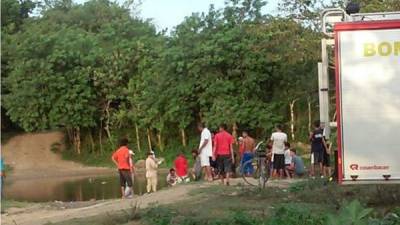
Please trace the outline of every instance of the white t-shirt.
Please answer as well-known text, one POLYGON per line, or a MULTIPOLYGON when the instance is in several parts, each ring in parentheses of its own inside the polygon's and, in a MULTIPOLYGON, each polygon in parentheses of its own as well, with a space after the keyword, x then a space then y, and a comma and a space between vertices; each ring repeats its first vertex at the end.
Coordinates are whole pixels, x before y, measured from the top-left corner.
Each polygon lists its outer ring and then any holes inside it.
POLYGON ((199 147, 200 148, 205 140, 208 140, 208 142, 204 148, 202 149, 200 154, 204 156, 208 156, 208 157, 212 156, 212 140, 210 131, 206 128, 204 128, 201 133, 201 138, 200 142, 199 147))
POLYGON ((270 139, 274 142, 273 143, 272 149, 272 153, 277 154, 284 154, 285 144, 285 143, 287 140, 287 136, 285 133, 281 132, 275 132, 273 133, 272 134, 270 139))
POLYGON ((284 151, 285 165, 290 164, 291 164, 292 160, 292 158, 290 153, 290 149, 287 149, 284 151))

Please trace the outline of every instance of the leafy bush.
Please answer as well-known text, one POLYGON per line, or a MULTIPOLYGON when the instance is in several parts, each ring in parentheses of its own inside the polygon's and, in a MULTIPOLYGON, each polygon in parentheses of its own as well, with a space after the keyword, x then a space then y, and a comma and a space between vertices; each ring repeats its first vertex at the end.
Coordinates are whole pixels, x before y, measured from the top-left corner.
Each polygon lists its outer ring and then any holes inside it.
POLYGON ((368 215, 374 210, 369 208, 364 208, 359 201, 355 200, 348 204, 346 202, 343 207, 340 210, 338 215, 328 215, 327 224, 330 225, 368 225, 368 215))
POLYGON ((272 217, 268 219, 268 225, 278 225, 282 224, 289 225, 323 225, 326 218, 322 215, 312 213, 310 209, 301 205, 284 205, 286 206, 282 206, 277 209, 272 217))

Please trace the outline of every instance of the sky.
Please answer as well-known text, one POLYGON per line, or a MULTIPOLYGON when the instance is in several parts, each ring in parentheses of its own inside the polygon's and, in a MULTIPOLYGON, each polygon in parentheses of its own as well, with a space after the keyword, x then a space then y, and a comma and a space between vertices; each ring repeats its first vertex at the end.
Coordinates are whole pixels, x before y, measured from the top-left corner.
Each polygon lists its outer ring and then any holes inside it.
MULTIPOLYGON (((142 3, 139 9, 140 16, 147 19, 153 19, 154 23, 159 30, 166 28, 170 30, 175 26, 182 22, 185 17, 190 15, 194 12, 207 12, 209 8, 210 4, 214 4, 216 9, 223 8, 225 0, 142 0, 142 3)), ((277 9, 278 0, 269 0, 267 6, 264 7, 263 12, 271 14, 277 14, 277 9)))
MULTIPOLYGON (((193 12, 207 12, 209 8, 210 4, 214 4, 216 9, 223 8, 225 0, 141 0, 140 7, 134 11, 139 12, 140 17, 147 19, 152 19, 155 25, 158 30, 162 30, 166 28, 170 31, 174 27, 182 22, 186 16, 190 16, 193 12)), ((267 0, 268 4, 263 8, 263 12, 270 14, 275 14, 279 11, 277 11, 278 0, 267 0)), ((82 3, 88 0, 73 0, 77 3, 82 3)), ((116 0, 119 2, 123 2, 125 0, 116 0)))

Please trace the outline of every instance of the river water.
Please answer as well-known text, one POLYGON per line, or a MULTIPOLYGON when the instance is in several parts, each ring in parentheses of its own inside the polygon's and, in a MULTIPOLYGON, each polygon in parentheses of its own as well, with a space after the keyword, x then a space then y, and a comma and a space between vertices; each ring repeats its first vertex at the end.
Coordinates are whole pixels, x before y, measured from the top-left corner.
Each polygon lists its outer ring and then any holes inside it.
MULTIPOLYGON (((95 176, 82 178, 70 177, 48 178, 17 180, 5 180, 4 189, 4 194, 5 198, 20 201, 37 202, 60 201, 68 202, 73 201, 79 201, 100 200, 116 198, 120 198, 120 190, 119 177, 115 175, 113 176, 95 176)), ((137 174, 134 179, 134 195, 140 195, 146 193, 146 180, 143 174, 137 174)), ((159 174, 158 189, 164 188, 166 185, 165 174, 159 174)))

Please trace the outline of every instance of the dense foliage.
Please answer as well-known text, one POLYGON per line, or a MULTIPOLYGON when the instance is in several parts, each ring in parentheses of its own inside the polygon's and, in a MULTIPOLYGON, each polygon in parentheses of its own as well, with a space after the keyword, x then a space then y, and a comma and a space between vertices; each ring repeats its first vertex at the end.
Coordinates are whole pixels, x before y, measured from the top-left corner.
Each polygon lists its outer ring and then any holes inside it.
MULTIPOLYGON (((309 114, 316 119, 316 63, 319 59, 320 35, 310 23, 315 17, 309 17, 309 22, 304 23, 296 17, 299 13, 305 16, 318 9, 314 1, 284 1, 285 16, 263 15, 261 9, 265 3, 259 0, 227 1, 225 8, 218 10, 211 6, 207 13, 191 15, 168 34, 157 31, 150 21, 146 21, 134 15, 127 4, 122 6, 107 0, 92 0, 82 4, 76 4, 69 0, 46 1, 37 9, 40 13, 30 14, 37 6, 29 0, 3 0, 2 8, 2 101, 7 113, 7 117, 26 131, 33 131, 60 128, 65 129, 77 152, 81 152, 81 140, 88 145, 91 151, 103 151, 103 143, 114 144, 119 135, 127 135, 134 139, 139 150, 145 141, 149 147, 155 143, 162 150, 178 140, 185 147, 193 136, 196 121, 205 121, 211 129, 223 122, 228 124, 235 133, 242 128, 251 129, 256 137, 266 137, 275 123, 289 123, 289 108, 297 102, 292 123, 296 124, 292 136, 306 137, 309 114), (295 10, 297 6, 305 8, 307 12, 295 10)), ((379 9, 390 3, 378 3, 379 9)), ((371 5, 375 1, 364 1, 371 5)))

